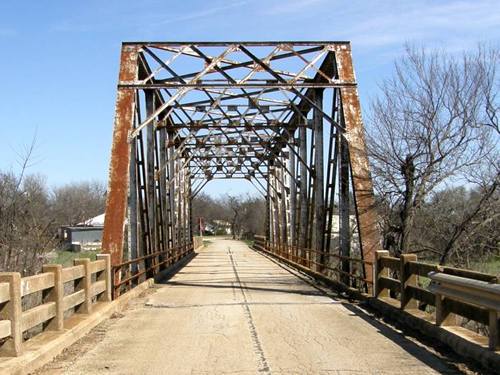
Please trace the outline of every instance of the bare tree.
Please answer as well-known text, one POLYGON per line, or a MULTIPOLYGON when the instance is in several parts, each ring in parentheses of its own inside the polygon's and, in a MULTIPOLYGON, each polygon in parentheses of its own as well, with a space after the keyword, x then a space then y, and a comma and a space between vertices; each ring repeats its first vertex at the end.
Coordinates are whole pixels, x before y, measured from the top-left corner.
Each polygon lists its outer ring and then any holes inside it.
POLYGON ((425 253, 435 254, 433 258, 439 259, 440 263, 451 262, 458 266, 470 267, 499 255, 498 245, 500 229, 500 197, 497 178, 490 186, 484 188, 480 187, 472 189, 467 189, 463 187, 456 187, 443 190, 433 194, 430 200, 424 203, 416 216, 415 223, 415 238, 413 247, 425 253))
POLYGON ((103 184, 96 182, 85 182, 69 184, 62 187, 55 188, 53 193, 49 190, 46 180, 42 175, 28 174, 28 170, 36 160, 34 155, 36 140, 36 135, 32 141, 18 156, 19 171, 0 171, 0 271, 18 271, 26 275, 36 273, 44 262, 46 253, 56 249, 58 241, 56 237, 58 226, 62 224, 73 224, 103 212, 105 196, 105 188, 103 184))
POLYGON ((200 193, 193 199, 192 206, 193 214, 193 218, 197 220, 198 218, 203 217, 206 223, 213 224, 214 220, 221 220, 227 216, 225 212, 225 207, 212 197, 204 193, 200 193))
POLYGON ((54 188, 52 196, 52 216, 58 225, 74 225, 93 217, 103 213, 105 208, 106 186, 104 183, 97 181, 82 181, 80 182, 75 182, 54 188))
POLYGON ((242 237, 249 239, 252 239, 255 234, 265 235, 265 229, 266 203, 264 199, 257 197, 246 196, 242 203, 242 237))
POLYGON ((39 175, 27 175, 27 170, 31 164, 35 145, 35 137, 32 143, 26 149, 24 154, 20 155, 20 171, 16 173, 12 171, 0 172, 0 268, 4 271, 20 271, 26 276, 39 270, 44 260, 43 254, 52 249, 55 243, 55 237, 53 231, 53 221, 49 214, 50 208, 49 196, 45 179, 39 175))
MULTIPOLYGON (((481 212, 483 206, 495 195, 499 168, 497 131, 498 79, 496 68, 500 60, 500 55, 496 49, 487 50, 481 47, 475 52, 456 57, 442 52, 432 52, 407 46, 405 56, 396 62, 394 76, 382 83, 380 96, 372 103, 368 140, 376 191, 380 198, 384 221, 383 230, 385 246, 397 253, 410 251, 415 242, 415 220, 418 212, 433 194, 449 186, 464 184, 477 186, 485 198, 477 200, 475 209, 471 210, 456 227, 457 233, 452 235, 459 237, 481 212)), ((443 263, 455 242, 449 244, 450 249, 440 249, 443 263)))
POLYGON ((500 90, 500 80, 497 71, 500 58, 500 51, 497 49, 491 49, 479 48, 478 53, 473 56, 475 60, 474 63, 478 68, 480 91, 480 100, 482 100, 481 106, 484 107, 484 120, 481 124, 492 128, 498 133, 500 133, 500 126, 499 122, 500 110, 500 101, 498 97, 500 90))
POLYGON ((247 195, 233 196, 228 195, 221 201, 228 207, 229 219, 232 228, 233 238, 242 238, 249 239, 258 233, 263 234, 264 230, 265 220, 262 219, 265 217, 265 202, 263 199, 247 195))
POLYGON ((193 201, 193 217, 195 220, 199 217, 203 217, 206 223, 210 223, 212 226, 217 227, 216 222, 221 221, 227 221, 231 226, 231 230, 234 238, 252 238, 255 233, 264 234, 265 200, 247 195, 225 195, 217 199, 204 194, 199 194, 193 201))
POLYGON ((241 233, 242 219, 240 212, 242 208, 241 200, 234 196, 228 195, 225 200, 225 204, 229 209, 229 219, 231 226, 231 231, 233 239, 239 238, 241 233))

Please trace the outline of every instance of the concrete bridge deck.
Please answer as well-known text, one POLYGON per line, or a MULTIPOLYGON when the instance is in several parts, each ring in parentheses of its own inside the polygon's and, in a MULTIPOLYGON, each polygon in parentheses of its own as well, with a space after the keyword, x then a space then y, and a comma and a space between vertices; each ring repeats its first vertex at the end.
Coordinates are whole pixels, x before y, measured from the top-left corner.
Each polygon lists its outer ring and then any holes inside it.
POLYGON ((274 262, 250 249, 243 242, 218 239, 205 248, 185 267, 166 283, 157 287, 138 300, 118 319, 111 319, 42 370, 41 373, 74 374, 318 374, 412 374, 453 373, 453 369, 426 348, 412 342, 397 332, 373 319, 355 306, 329 297, 316 288, 274 262))

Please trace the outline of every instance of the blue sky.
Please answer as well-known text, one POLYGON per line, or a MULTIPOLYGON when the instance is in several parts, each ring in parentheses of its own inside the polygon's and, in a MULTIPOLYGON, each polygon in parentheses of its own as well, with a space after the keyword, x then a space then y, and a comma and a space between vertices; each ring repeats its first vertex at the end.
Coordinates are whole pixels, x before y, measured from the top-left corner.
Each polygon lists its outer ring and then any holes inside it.
MULTIPOLYGON (((156 40, 351 40, 361 99, 366 113, 370 99, 377 93, 377 84, 391 73, 393 60, 401 54, 405 42, 442 49, 455 53, 474 47, 478 42, 498 43, 500 39, 500 0, 456 1, 403 1, 267 0, 203 1, 195 0, 173 1, 146 0, 140 1, 118 0, 96 1, 43 1, 1 0, 0 5, 0 28, 2 87, 0 94, 0 170, 18 170, 19 155, 36 133, 37 144, 30 172, 44 174, 51 186, 84 179, 107 180, 120 45, 121 41, 156 40)), ((228 191, 235 193, 253 190, 248 182, 210 182, 205 189, 208 193, 218 194, 228 191)))

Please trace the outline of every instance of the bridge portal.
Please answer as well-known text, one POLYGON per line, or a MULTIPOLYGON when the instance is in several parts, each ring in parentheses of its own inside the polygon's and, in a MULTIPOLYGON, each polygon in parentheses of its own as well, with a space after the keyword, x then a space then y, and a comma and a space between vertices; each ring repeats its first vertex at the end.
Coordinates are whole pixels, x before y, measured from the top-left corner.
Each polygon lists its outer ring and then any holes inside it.
POLYGON ((373 206, 374 200, 364 136, 364 131, 349 42, 282 41, 277 42, 146 42, 124 43, 122 47, 103 242, 103 249, 110 253, 116 270, 115 281, 117 292, 144 276, 151 276, 188 255, 193 249, 193 224, 191 214, 191 202, 208 181, 215 179, 246 179, 267 199, 266 229, 267 248, 297 263, 349 285, 371 290, 373 255, 380 243, 373 206), (339 226, 339 237, 331 235, 336 222, 339 226))

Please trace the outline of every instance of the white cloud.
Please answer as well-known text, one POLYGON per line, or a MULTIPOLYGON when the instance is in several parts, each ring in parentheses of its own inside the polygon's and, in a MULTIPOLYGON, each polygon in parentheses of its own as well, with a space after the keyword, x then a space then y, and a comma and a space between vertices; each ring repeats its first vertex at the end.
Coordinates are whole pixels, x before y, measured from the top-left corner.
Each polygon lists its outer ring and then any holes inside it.
POLYGON ((461 44, 465 47, 480 40, 487 38, 498 38, 500 34, 497 27, 500 23, 500 4, 496 1, 481 1, 469 2, 459 1, 437 2, 407 2, 405 6, 391 1, 386 1, 373 6, 357 16, 351 13, 353 17, 347 23, 341 21, 344 27, 338 28, 341 36, 352 41, 357 47, 372 48, 400 45, 406 41, 416 41, 426 44, 444 44, 443 47, 457 49, 456 43, 461 44))
POLYGON ((239 0, 241 1, 222 2, 221 5, 214 5, 207 2, 204 7, 191 7, 187 3, 184 11, 167 12, 160 7, 156 12, 154 7, 143 12, 133 9, 121 10, 117 11, 112 7, 108 9, 102 10, 98 17, 89 18, 87 17, 78 17, 71 19, 64 19, 51 26, 49 30, 53 32, 74 32, 78 33, 99 32, 114 30, 122 30, 126 28, 132 30, 138 28, 145 30, 153 30, 158 29, 162 26, 175 23, 185 22, 198 20, 202 23, 227 11, 238 12, 236 9, 247 5, 252 2, 249 0, 239 0))
POLYGON ((199 11, 195 11, 195 12, 177 15, 160 21, 153 24, 152 26, 156 26, 169 24, 177 22, 181 22, 194 20, 207 17, 212 16, 230 9, 237 8, 248 4, 250 1, 240 1, 238 2, 233 2, 230 4, 212 7, 208 7, 199 11))

